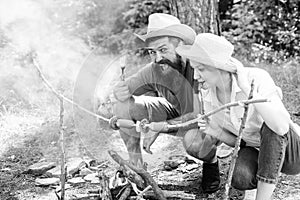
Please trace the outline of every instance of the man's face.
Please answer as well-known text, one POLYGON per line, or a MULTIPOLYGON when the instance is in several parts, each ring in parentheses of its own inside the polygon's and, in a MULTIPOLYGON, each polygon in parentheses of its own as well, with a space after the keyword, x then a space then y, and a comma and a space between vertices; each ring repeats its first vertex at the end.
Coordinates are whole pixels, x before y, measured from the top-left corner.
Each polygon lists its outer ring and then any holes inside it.
POLYGON ((158 64, 162 67, 164 68, 168 67, 166 65, 170 66, 180 71, 181 65, 181 61, 180 57, 176 54, 175 50, 176 46, 172 43, 168 37, 160 37, 160 38, 150 41, 147 48, 150 55, 151 59, 153 62, 158 64))

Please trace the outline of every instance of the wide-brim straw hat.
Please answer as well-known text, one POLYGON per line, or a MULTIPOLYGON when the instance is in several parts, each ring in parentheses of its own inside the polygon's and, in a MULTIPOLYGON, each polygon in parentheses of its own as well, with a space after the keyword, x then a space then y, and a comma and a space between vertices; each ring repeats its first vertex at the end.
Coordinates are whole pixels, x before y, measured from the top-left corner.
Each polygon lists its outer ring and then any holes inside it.
POLYGON ((232 72, 236 72, 236 65, 241 65, 241 63, 237 60, 232 57, 233 51, 234 51, 234 47, 228 40, 223 37, 214 34, 208 33, 202 33, 197 35, 195 40, 192 45, 183 45, 176 48, 176 52, 180 55, 185 57, 193 61, 206 65, 227 71, 232 72))
POLYGON ((179 19, 171 15, 162 13, 154 13, 149 16, 148 22, 147 33, 143 35, 135 34, 138 38, 145 42, 150 38, 162 36, 170 36, 177 37, 181 39, 186 43, 184 44, 191 44, 194 42, 196 35, 195 31, 190 27, 186 25, 180 23, 179 19))

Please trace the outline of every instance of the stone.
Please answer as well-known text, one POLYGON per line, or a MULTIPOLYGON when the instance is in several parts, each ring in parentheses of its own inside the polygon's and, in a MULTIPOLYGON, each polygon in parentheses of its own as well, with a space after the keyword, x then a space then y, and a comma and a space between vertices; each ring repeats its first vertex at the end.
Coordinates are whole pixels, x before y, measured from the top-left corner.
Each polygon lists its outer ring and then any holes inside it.
MULTIPOLYGON (((73 177, 75 173, 76 173, 82 168, 86 166, 86 164, 84 160, 80 158, 72 158, 66 163, 67 169, 67 176, 69 177, 73 177)), ((58 166, 52 169, 47 171, 46 174, 47 175, 53 177, 60 177, 61 173, 61 168, 62 167, 58 166)))
POLYGON ((91 181, 99 178, 96 176, 99 174, 95 173, 91 173, 93 174, 89 174, 84 177, 84 180, 89 181, 91 181))
POLYGON ((56 167, 51 169, 46 172, 46 175, 50 177, 60 177, 61 175, 61 167, 60 166, 56 166, 56 167))
POLYGON ((28 168, 26 172, 32 174, 37 175, 41 175, 43 174, 47 171, 55 167, 57 165, 53 162, 48 162, 42 161, 44 162, 39 162, 32 165, 28 167, 28 168))
POLYGON ((91 184, 99 184, 100 182, 99 178, 98 177, 94 177, 96 178, 91 180, 91 184))
POLYGON ((196 169, 200 166, 199 165, 195 163, 196 164, 192 164, 185 166, 185 168, 188 172, 189 171, 196 169))
POLYGON ((232 153, 233 152, 233 148, 223 143, 221 145, 217 147, 217 153, 216 151, 217 157, 221 159, 229 157, 232 153))
POLYGON ((13 169, 9 168, 2 168, 0 171, 11 171, 13 169))
POLYGON ((79 175, 83 176, 87 176, 86 175, 94 173, 93 171, 88 168, 83 168, 79 170, 81 171, 80 172, 79 175))
POLYGON ((96 160, 93 159, 88 157, 84 157, 83 159, 87 165, 88 167, 93 166, 96 164, 96 160))
POLYGON ((73 158, 69 160, 66 165, 67 165, 67 169, 68 175, 71 175, 72 176, 82 168, 86 166, 86 162, 83 159, 79 158, 73 158))
MULTIPOLYGON (((66 183, 65 184, 65 190, 67 190, 71 188, 72 188, 70 184, 66 183)), ((56 185, 55 190, 57 193, 61 191, 61 185, 58 186, 57 187, 56 185)))
POLYGON ((170 160, 166 160, 168 161, 164 161, 164 168, 167 169, 175 169, 181 164, 176 161, 170 160))
POLYGON ((77 177, 70 179, 66 182, 73 184, 78 184, 85 183, 85 181, 86 180, 82 179, 82 177, 77 177))
POLYGON ((56 185, 60 183, 60 179, 58 178, 37 178, 35 181, 35 185, 39 186, 43 186, 56 185))

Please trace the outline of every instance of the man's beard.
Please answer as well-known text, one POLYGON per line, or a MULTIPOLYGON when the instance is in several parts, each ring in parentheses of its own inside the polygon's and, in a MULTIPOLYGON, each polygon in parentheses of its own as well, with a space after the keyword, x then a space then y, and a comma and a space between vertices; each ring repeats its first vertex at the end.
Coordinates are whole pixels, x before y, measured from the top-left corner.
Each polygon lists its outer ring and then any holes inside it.
POLYGON ((180 73, 182 74, 184 70, 184 68, 185 68, 181 58, 178 54, 176 54, 176 58, 175 62, 170 61, 169 59, 164 58, 158 62, 154 62, 157 64, 166 64, 168 65, 179 72, 180 73))

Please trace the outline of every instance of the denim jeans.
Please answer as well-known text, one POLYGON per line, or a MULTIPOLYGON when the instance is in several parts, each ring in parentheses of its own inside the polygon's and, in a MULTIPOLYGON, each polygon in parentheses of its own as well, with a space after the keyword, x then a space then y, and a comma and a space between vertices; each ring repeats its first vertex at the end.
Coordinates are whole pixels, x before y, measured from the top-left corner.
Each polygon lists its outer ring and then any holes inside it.
POLYGON ((278 135, 274 132, 264 123, 260 131, 261 139, 261 144, 259 150, 253 147, 242 146, 238 154, 238 158, 236 164, 233 175, 232 184, 236 189, 244 190, 255 189, 257 186, 257 182, 260 181, 273 184, 276 184, 280 172, 289 175, 294 175, 300 173, 300 137, 295 133, 291 130, 283 136, 278 135))

